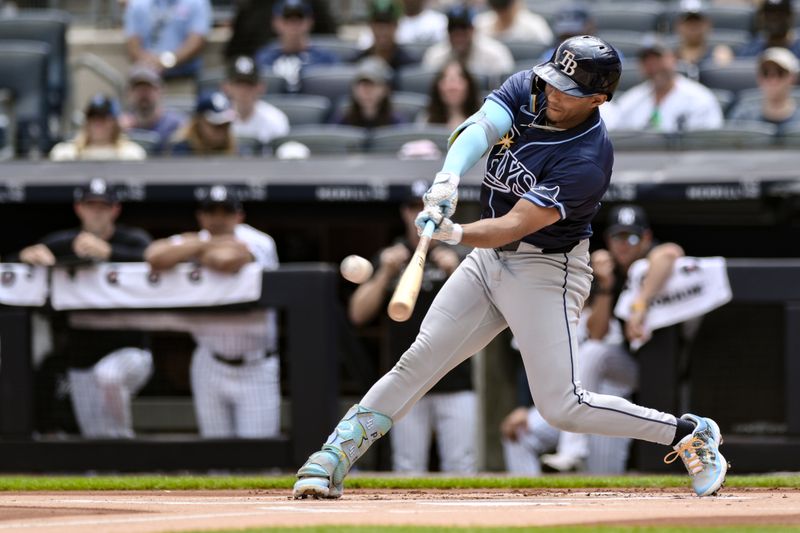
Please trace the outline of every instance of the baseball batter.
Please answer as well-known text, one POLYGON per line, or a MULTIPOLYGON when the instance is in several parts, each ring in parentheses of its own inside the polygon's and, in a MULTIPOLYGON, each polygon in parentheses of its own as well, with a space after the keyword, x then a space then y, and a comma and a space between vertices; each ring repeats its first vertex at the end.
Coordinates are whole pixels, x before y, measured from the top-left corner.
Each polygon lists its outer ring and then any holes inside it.
MULTIPOLYGON (((195 409, 201 436, 211 438, 265 438, 277 436, 279 432, 280 410, 279 358, 277 351, 277 317, 274 309, 258 313, 243 312, 238 318, 236 327, 219 328, 208 324, 200 324, 191 331, 197 344, 192 359, 190 373, 195 409)), ((195 261, 209 268, 224 272, 234 273, 253 260, 266 270, 278 269, 278 259, 274 241, 270 236, 244 223, 243 207, 234 192, 223 186, 213 186, 196 213, 201 231, 155 241, 145 252, 146 259, 155 270, 167 269, 182 261, 195 261)))
POLYGON ((624 399, 585 390, 578 380, 576 327, 593 278, 589 262, 590 223, 609 184, 613 162, 613 148, 597 108, 613 96, 621 73, 619 55, 609 44, 593 36, 577 36, 562 42, 550 61, 515 74, 487 98, 481 110, 455 129, 444 165, 425 197, 425 209, 416 217, 419 226, 432 219, 436 224, 435 238, 448 243, 462 243, 476 247, 439 292, 421 326, 419 335, 397 365, 376 383, 360 402, 349 410, 325 443, 298 471, 294 497, 341 497, 344 478, 354 462, 448 371, 483 347, 508 326, 518 341, 533 399, 544 419, 557 428, 568 431, 634 438, 674 446, 666 461, 682 458, 689 472, 695 493, 702 496, 717 492, 724 480, 728 465, 717 449, 722 439, 717 424, 710 419, 688 414, 678 417, 634 404, 624 399), (489 150, 481 197, 483 219, 463 226, 452 222, 460 177, 489 150))

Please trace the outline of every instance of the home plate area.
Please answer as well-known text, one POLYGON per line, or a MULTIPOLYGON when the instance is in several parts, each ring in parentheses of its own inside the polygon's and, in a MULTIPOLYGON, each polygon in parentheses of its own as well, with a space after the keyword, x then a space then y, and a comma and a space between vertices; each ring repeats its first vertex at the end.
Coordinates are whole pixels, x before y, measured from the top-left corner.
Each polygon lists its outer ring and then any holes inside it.
POLYGON ((88 529, 113 533, 220 530, 264 526, 355 525, 502 526, 538 526, 580 524, 670 525, 699 527, 717 525, 800 525, 800 491, 748 489, 726 490, 719 496, 700 499, 683 490, 451 490, 351 490, 340 500, 292 500, 287 491, 170 491, 120 492, 35 492, 0 494, 0 533, 17 531, 34 532, 85 533, 88 529))

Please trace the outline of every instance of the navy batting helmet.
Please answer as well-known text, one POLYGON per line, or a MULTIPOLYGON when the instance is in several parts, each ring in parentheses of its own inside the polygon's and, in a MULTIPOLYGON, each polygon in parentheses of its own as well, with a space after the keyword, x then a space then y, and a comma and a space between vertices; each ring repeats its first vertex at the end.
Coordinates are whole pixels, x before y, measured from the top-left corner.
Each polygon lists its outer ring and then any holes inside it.
POLYGON ((573 96, 584 97, 599 94, 607 94, 609 101, 617 87, 621 73, 621 63, 617 51, 603 40, 593 36, 583 35, 567 39, 559 45, 550 61, 533 67, 533 71, 536 76, 534 86, 542 90, 545 83, 551 85, 560 91, 573 96))

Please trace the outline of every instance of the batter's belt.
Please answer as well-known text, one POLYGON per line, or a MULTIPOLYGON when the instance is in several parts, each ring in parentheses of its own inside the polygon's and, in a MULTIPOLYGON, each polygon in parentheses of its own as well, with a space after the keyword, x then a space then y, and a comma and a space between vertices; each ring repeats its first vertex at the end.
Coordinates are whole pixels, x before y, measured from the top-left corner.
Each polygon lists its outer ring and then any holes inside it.
POLYGON ((541 251, 541 253, 546 254, 568 253, 579 244, 579 241, 575 241, 565 246, 557 248, 545 249, 539 248, 520 240, 517 240, 500 247, 493 249, 497 252, 503 251, 506 252, 514 252, 518 251, 521 244, 526 244, 541 251))

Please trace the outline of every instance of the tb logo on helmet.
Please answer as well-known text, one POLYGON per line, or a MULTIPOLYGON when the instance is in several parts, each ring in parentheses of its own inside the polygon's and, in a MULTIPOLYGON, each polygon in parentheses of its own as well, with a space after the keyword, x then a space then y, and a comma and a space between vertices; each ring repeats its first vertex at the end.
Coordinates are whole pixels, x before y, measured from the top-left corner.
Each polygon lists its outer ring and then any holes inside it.
POLYGON ((563 50, 562 57, 559 63, 562 67, 562 72, 568 76, 572 76, 576 72, 577 62, 575 59, 575 54, 568 50, 563 50))

